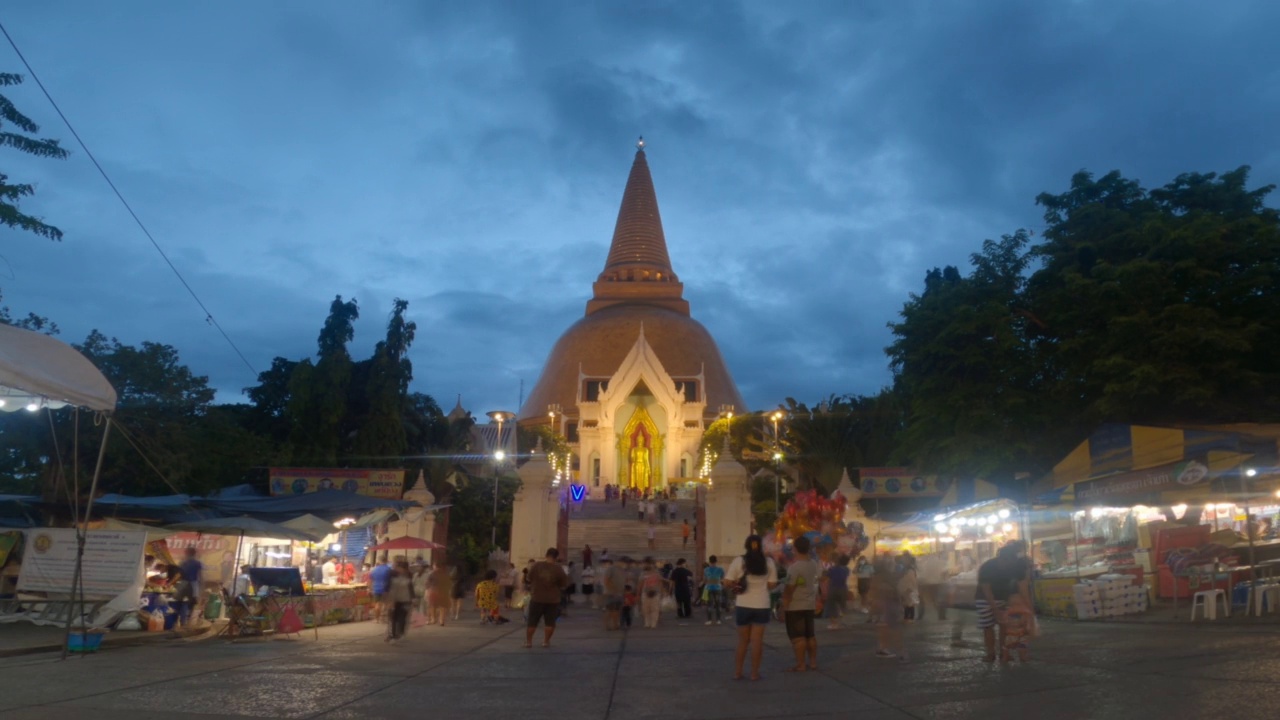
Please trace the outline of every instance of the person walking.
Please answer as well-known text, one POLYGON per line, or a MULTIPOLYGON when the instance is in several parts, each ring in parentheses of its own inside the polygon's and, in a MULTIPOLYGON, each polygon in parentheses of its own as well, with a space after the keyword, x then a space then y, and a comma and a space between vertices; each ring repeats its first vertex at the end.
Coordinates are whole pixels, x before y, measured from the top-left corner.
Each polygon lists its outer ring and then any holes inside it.
POLYGON ((762 660, 764 631, 770 620, 772 606, 770 592, 778 583, 776 564, 763 553, 762 538, 758 535, 750 535, 744 543, 745 554, 733 560, 726 573, 726 583, 736 588, 737 596, 735 619, 738 630, 738 641, 735 653, 734 679, 742 679, 745 660, 750 649, 752 665, 751 680, 761 680, 760 665, 762 660))
POLYGON ((453 585, 450 570, 442 559, 427 578, 428 591, 429 613, 427 624, 438 624, 443 627, 449 614, 453 585))
POLYGON ((200 601, 202 577, 204 566, 197 557, 197 550, 193 547, 188 547, 185 552, 185 558, 179 565, 180 578, 174 596, 178 603, 178 622, 183 627, 187 627, 191 620, 200 601))
POLYGON ((706 625, 721 624, 722 620, 722 612, 724 608, 724 595, 723 580, 725 576, 725 569, 719 566, 717 556, 712 555, 708 559, 708 566, 703 570, 704 592, 704 604, 706 608, 706 625))
POLYGON ((938 621, 946 620, 946 603, 943 593, 945 577, 945 563, 940 553, 933 553, 924 556, 919 563, 918 572, 920 603, 918 619, 924 619, 928 605, 933 604, 938 621))
POLYGON ((872 612, 879 620, 877 631, 877 649, 875 655, 880 658, 898 658, 901 663, 909 662, 903 635, 904 612, 902 600, 899 591, 899 579, 895 560, 890 556, 883 556, 875 563, 870 592, 872 603, 872 612))
POLYGON ((834 563, 825 573, 827 586, 824 605, 825 613, 828 620, 827 629, 832 630, 841 629, 841 619, 847 612, 849 592, 848 583, 850 572, 848 565, 849 559, 847 555, 839 555, 834 563))
POLYGON ((584 544, 582 552, 582 565, 583 569, 592 567, 593 561, 593 552, 589 544, 584 544))
POLYGON ((691 526, 686 518, 683 522, 681 529, 682 539, 682 548, 686 549, 691 535, 691 526))
POLYGON ((649 550, 656 550, 656 527, 651 523, 647 530, 647 546, 649 550))
POLYGON ((399 642, 406 633, 414 599, 411 572, 407 562, 402 560, 397 563, 389 580, 387 595, 387 600, 391 608, 390 621, 388 625, 387 642, 399 642))
POLYGON ((596 593, 597 578, 594 567, 588 566, 583 568, 580 578, 581 583, 580 590, 588 605, 593 609, 598 608, 599 597, 596 593))
POLYGON ((819 566, 810 556, 811 542, 808 537, 795 538, 793 545, 796 558, 788 568, 782 604, 787 635, 792 644, 796 662, 789 672, 817 671, 817 644, 815 630, 815 618, 821 573, 819 566))
POLYGON ((646 518, 647 502, 641 498, 636 504, 639 519, 642 523, 646 518))
POLYGON ((388 608, 386 594, 389 589, 390 579, 394 572, 393 568, 387 560, 383 560, 370 570, 369 577, 370 590, 372 595, 374 618, 375 622, 385 622, 388 608))
POLYGON ((480 614, 480 623, 485 624, 490 623, 497 624, 499 616, 499 586, 497 581, 498 573, 490 568, 485 574, 482 581, 476 584, 474 594, 476 607, 480 614))
POLYGON ((1004 646, 1004 632, 1005 614, 1011 597, 1015 595, 1027 606, 1032 606, 1029 589, 1029 564, 1023 556, 1026 548, 1025 543, 1016 541, 999 549, 996 556, 981 565, 978 572, 978 585, 975 595, 975 606, 978 616, 978 627, 983 633, 986 663, 995 662, 997 649, 1004 646), (997 627, 1000 632, 997 638, 997 627))
POLYGON ((659 521, 662 525, 667 523, 667 516, 668 504, 664 494, 659 502, 658 507, 658 513, 659 521))
POLYGON ((685 559, 679 558, 671 573, 670 578, 677 610, 677 617, 684 619, 690 618, 692 614, 693 573, 687 568, 685 559))
POLYGON ((452 599, 452 620, 459 621, 464 600, 467 595, 467 572, 464 566, 460 564, 453 569, 451 601, 452 599))
POLYGON ((554 547, 547 550, 544 560, 536 563, 529 571, 531 597, 528 607, 528 618, 526 628, 525 648, 531 648, 533 637, 541 620, 544 628, 543 648, 549 647, 560 613, 560 603, 562 591, 569 585, 569 579, 564 570, 558 563, 559 551, 554 547))

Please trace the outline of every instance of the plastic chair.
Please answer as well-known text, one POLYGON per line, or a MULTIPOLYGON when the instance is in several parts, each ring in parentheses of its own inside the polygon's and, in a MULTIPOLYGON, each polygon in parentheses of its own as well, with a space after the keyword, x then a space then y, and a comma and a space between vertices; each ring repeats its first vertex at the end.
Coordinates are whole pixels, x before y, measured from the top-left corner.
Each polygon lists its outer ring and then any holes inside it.
POLYGON ((1225 617, 1230 617, 1230 604, 1225 591, 1221 589, 1212 589, 1195 593, 1193 600, 1190 619, 1194 621, 1197 607, 1201 610, 1202 618, 1208 620, 1216 620, 1217 614, 1217 601, 1221 599, 1225 617))
POLYGON ((1276 612, 1280 601, 1280 585, 1264 583, 1259 582, 1250 589, 1250 604, 1255 616, 1260 616, 1267 612, 1276 612))

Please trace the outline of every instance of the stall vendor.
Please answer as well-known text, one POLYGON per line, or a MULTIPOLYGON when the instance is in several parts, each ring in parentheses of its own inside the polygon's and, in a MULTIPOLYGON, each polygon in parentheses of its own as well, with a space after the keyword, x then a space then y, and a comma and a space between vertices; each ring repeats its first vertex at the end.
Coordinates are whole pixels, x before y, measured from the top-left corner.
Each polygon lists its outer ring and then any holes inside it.
POLYGON ((336 557, 329 556, 321 567, 322 584, 330 586, 338 584, 339 569, 336 557))

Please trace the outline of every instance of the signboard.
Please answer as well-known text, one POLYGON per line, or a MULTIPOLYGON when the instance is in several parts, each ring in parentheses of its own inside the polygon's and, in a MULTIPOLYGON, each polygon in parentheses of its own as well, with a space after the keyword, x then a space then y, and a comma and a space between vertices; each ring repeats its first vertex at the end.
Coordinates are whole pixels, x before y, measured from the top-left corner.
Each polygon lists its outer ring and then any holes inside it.
POLYGON ((241 538, 237 536, 229 536, 188 532, 180 532, 167 537, 164 541, 172 557, 180 564, 185 558, 187 549, 193 547, 196 551, 196 558, 203 566, 201 580, 202 585, 210 587, 217 585, 230 586, 235 575, 236 550, 241 538))
POLYGON ((1069 618, 1076 618, 1075 597, 1074 586, 1079 582, 1077 578, 1041 578, 1034 581, 1034 590, 1036 610, 1039 614, 1052 617, 1069 618))
POLYGON ((916 474, 910 468, 900 467, 866 467, 857 469, 861 484, 863 498, 926 497, 942 496, 946 490, 938 483, 937 477, 916 474))
POLYGON ((1118 504, 1127 505, 1141 498, 1167 491, 1190 489, 1206 485, 1210 478, 1210 471, 1206 463, 1200 460, 1187 460, 1075 484, 1075 498, 1077 504, 1106 504, 1113 500, 1118 504))
MULTIPOLYGON (((85 598, 100 599, 114 598, 138 583, 146 537, 146 532, 134 531, 90 530, 87 534, 81 572, 85 598)), ((77 552, 76 530, 68 528, 27 530, 27 542, 18 582, 18 590, 30 592, 69 593, 72 583, 77 552)))
POLYGON ((270 468, 270 491, 272 495, 294 495, 325 490, 341 490, 373 497, 399 500, 402 496, 405 470, 298 468, 270 468))
POLYGON ((21 537, 21 533, 16 531, 0 533, 0 568, 3 568, 7 563, 9 557, 18 543, 21 537))

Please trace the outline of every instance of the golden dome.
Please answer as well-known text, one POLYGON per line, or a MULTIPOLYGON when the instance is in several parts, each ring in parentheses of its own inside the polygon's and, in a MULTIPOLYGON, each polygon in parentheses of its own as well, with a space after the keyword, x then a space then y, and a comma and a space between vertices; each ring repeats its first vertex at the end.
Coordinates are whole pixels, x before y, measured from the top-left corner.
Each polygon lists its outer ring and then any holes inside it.
POLYGON ((746 407, 713 338, 702 324, 690 317, 661 307, 638 304, 619 304, 597 311, 577 321, 556 341, 538 380, 520 412, 521 420, 545 419, 547 405, 558 404, 570 415, 575 415, 579 394, 579 373, 598 380, 609 378, 617 371, 640 335, 642 325, 645 338, 668 374, 676 383, 703 375, 700 397, 705 397, 707 414, 715 415, 721 405, 730 404, 743 413, 746 407))

